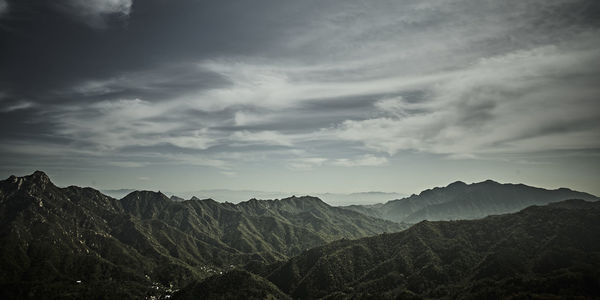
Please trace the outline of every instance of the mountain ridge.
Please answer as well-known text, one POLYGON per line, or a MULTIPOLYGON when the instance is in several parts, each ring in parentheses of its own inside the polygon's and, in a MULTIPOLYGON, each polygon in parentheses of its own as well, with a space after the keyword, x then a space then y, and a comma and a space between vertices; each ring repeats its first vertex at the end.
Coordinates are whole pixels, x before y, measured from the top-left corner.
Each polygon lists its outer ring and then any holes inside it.
POLYGON ((574 198, 579 198, 591 201, 600 200, 597 196, 564 188, 560 188, 552 190, 519 184, 506 183, 502 184, 489 179, 484 181, 470 184, 459 181, 454 182, 444 187, 437 187, 422 191, 418 195, 414 194, 406 198, 391 200, 385 203, 374 205, 361 205, 345 206, 344 208, 360 212, 369 215, 397 222, 416 223, 423 220, 435 220, 472 219, 480 218, 493 214, 499 214, 515 212, 530 205, 543 204, 574 198))
POLYGON ((138 298, 159 293, 166 294, 171 285, 179 286, 223 271, 235 265, 241 265, 253 261, 261 263, 282 260, 308 249, 341 238, 355 238, 387 231, 398 231, 406 226, 331 207, 315 197, 297 197, 274 201, 255 200, 240 204, 220 203, 210 199, 175 202, 160 192, 135 191, 120 199, 109 197, 94 189, 71 186, 61 188, 54 185, 45 173, 39 171, 23 177, 12 176, 0 182, 0 243, 8 246, 0 248, 0 284, 4 298, 37 297, 79 295, 94 298, 94 291, 106 293, 105 297, 122 298, 138 298))
MULTIPOLYGON (((211 198, 219 202, 228 202, 237 203, 245 201, 252 198, 261 199, 278 199, 287 198, 293 195, 304 194, 299 192, 281 192, 269 191, 247 190, 223 189, 208 189, 204 190, 179 192, 164 191, 163 193, 177 199, 186 200, 195 197, 200 199, 211 198)), ((394 199, 406 196, 404 194, 395 192, 371 191, 366 192, 344 193, 325 192, 319 193, 310 193, 310 195, 320 198, 325 202, 333 206, 337 206, 357 204, 372 204, 394 199)), ((116 199, 120 199, 138 189, 125 188, 121 189, 100 189, 101 192, 116 199)))
MULTIPOLYGON (((427 298, 444 299, 596 299, 600 294, 600 241, 596 238, 600 232, 600 203, 580 200, 563 201, 541 206, 530 206, 516 213, 490 216, 482 219, 455 221, 423 221, 402 232, 385 234, 353 240, 340 240, 311 249, 282 263, 261 269, 249 269, 254 273, 268 280, 282 292, 295 299, 419 299, 427 298)), ((175 294, 175 299, 193 299, 194 293, 187 286, 180 294, 175 294)), ((214 277, 211 281, 212 288, 216 289, 224 284, 214 277)), ((247 289, 260 289, 265 284, 259 284, 247 289)))

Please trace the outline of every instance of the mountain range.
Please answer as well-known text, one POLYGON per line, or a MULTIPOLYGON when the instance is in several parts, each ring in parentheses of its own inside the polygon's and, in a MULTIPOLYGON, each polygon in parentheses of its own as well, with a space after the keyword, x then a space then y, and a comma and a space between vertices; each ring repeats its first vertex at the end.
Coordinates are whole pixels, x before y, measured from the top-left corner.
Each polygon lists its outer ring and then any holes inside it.
POLYGON ((417 195, 413 194, 409 197, 389 201, 383 204, 346 206, 345 208, 375 217, 398 222, 415 223, 425 220, 433 221, 445 220, 475 219, 495 214, 502 214, 516 212, 532 205, 541 205, 569 199, 581 199, 589 201, 596 201, 600 198, 593 195, 564 188, 553 190, 533 187, 521 184, 501 184, 491 180, 470 184, 459 181, 452 183, 445 187, 438 187, 426 190, 417 195))
POLYGON ((254 273, 242 272, 215 276, 202 283, 190 285, 175 295, 174 299, 195 299, 206 296, 219 300, 226 293, 229 298, 242 298, 247 294, 258 295, 265 299, 278 298, 283 294, 296 299, 597 299, 600 295, 600 203, 580 200, 568 200, 544 206, 531 206, 517 213, 491 216, 478 220, 421 222, 402 232, 381 235, 354 240, 341 240, 312 249, 286 261, 261 268, 249 269, 254 273), (229 289, 233 276, 237 277, 234 282, 242 282, 238 289, 229 289), (211 293, 219 290, 227 292, 211 293))
MULTIPOLYGON (((185 199, 190 199, 194 197, 201 199, 209 198, 221 202, 228 202, 237 203, 245 201, 251 198, 262 199, 266 199, 287 198, 291 195, 301 193, 295 193, 275 192, 251 190, 210 189, 204 190, 182 192, 172 192, 162 191, 167 195, 171 195, 171 198, 181 201, 185 199)), ((369 192, 345 193, 315 193, 311 195, 319 198, 329 205, 335 206, 365 204, 372 204, 379 203, 393 199, 397 199, 406 195, 393 192, 385 192, 371 191, 369 192)), ((100 191, 104 194, 114 198, 120 199, 132 192, 136 191, 136 189, 106 189, 100 191)))
POLYGON ((342 238, 356 238, 405 229, 406 225, 378 219, 355 212, 330 206, 315 197, 294 197, 278 200, 251 200, 237 204, 220 203, 210 199, 175 202, 160 192, 136 191, 119 200, 107 196, 94 189, 71 186, 64 188, 56 187, 45 173, 38 171, 22 178, 13 176, 0 182, 0 242, 3 246, 0 250, 0 292, 5 299, 52 297, 66 298, 94 297, 96 292, 109 293, 102 296, 113 298, 134 298, 145 297, 157 292, 166 293, 176 287, 251 262, 258 264, 284 260, 305 250, 342 238))
POLYGON ((7 299, 155 298, 212 299, 246 298, 251 299, 448 298, 505 298, 509 296, 538 297, 586 297, 599 295, 600 246, 597 241, 600 231, 599 205, 595 196, 566 189, 547 190, 520 185, 506 185, 490 181, 469 185, 460 182, 383 204, 367 206, 333 207, 315 197, 307 196, 270 200, 253 199, 235 204, 193 197, 188 200, 151 191, 133 191, 118 200, 91 188, 55 186, 44 172, 37 171, 30 175, 21 177, 11 176, 0 183, 0 297, 7 299), (417 222, 423 218, 436 219, 476 218, 556 201, 563 202, 527 208, 518 213, 489 216, 478 220, 417 222), (404 221, 419 223, 410 228, 404 221), (564 200, 577 197, 584 200, 564 200))

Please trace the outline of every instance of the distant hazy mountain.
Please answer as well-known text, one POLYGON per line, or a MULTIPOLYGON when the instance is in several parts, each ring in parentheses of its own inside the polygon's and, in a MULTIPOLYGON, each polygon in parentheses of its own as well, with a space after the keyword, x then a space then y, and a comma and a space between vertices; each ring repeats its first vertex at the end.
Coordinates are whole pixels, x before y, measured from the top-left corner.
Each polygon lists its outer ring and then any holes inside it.
POLYGON ((208 189, 204 190, 200 190, 174 193, 177 196, 186 199, 194 197, 201 199, 213 199, 218 202, 224 202, 239 203, 253 198, 258 199, 280 199, 287 198, 293 195, 289 193, 265 191, 249 190, 214 189, 208 189))
POLYGON ((185 201, 185 199, 178 197, 173 195, 173 197, 172 195, 169 199, 174 202, 181 202, 185 201))
MULTIPOLYGON (((540 299, 599 299, 600 291, 600 203, 576 199, 545 206, 534 206, 514 214, 491 216, 480 220, 456 221, 422 222, 405 231, 355 240, 342 240, 309 250, 285 262, 252 270, 276 286, 278 291, 257 277, 245 281, 244 289, 259 295, 264 288, 263 295, 284 293, 295 299, 540 299)), ((231 279, 225 275, 211 278, 202 287, 207 289, 227 291, 226 287, 231 285, 231 279)), ((185 299, 195 299, 206 294, 194 284, 174 296, 185 299)), ((211 294, 212 299, 220 299, 221 294, 211 294)))
POLYGON ((404 194, 388 192, 360 192, 358 193, 351 193, 347 194, 339 193, 330 193, 316 194, 314 195, 331 205, 337 206, 348 205, 366 205, 380 203, 392 199, 396 199, 407 196, 404 194))
POLYGON ((135 189, 107 189, 103 190, 100 190, 100 192, 104 194, 113 198, 119 199, 124 197, 128 194, 135 191, 135 189))
POLYGON ((94 189, 71 186, 66 188, 56 187, 44 173, 38 171, 31 175, 22 177, 13 176, 0 182, 0 250, 0 295, 4 299, 27 298, 143 298, 154 294, 168 294, 172 285, 177 286, 250 262, 262 263, 285 259, 307 249, 341 238, 354 238, 401 230, 404 226, 340 208, 332 207, 315 197, 295 197, 279 200, 252 200, 236 204, 196 199, 175 202, 160 192, 134 191, 120 200, 109 197, 94 189))
POLYGON ((596 196, 563 188, 552 190, 537 188, 521 184, 502 184, 488 180, 483 182, 468 185, 462 182, 455 182, 445 187, 425 190, 418 195, 414 195, 402 199, 389 201, 385 204, 369 205, 352 205, 345 208, 373 216, 399 222, 415 223, 424 220, 450 220, 482 218, 489 215, 515 212, 532 205, 540 205, 570 199, 582 199, 590 201, 598 201, 596 196))
MULTIPOLYGON (((271 192, 267 191, 247 190, 213 189, 208 190, 203 190, 184 192, 175 192, 163 191, 167 195, 172 195, 176 201, 182 201, 178 199, 190 199, 194 197, 201 199, 213 199, 219 202, 225 202, 238 203, 252 198, 261 199, 280 199, 287 198, 295 194, 297 195, 302 193, 271 192)), ((405 194, 384 192, 360 192, 358 193, 318 193, 312 194, 332 206, 355 205, 366 205, 404 197, 405 194)), ((101 190, 101 192, 111 197, 119 199, 136 190, 134 189, 109 189, 107 190, 101 190)))

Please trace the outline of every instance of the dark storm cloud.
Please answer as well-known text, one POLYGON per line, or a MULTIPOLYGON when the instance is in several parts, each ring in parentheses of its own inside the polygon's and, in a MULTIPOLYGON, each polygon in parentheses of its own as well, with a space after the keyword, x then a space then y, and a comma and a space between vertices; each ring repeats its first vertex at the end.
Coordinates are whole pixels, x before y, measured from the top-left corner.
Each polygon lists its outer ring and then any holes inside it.
POLYGON ((251 1, 232 2, 141 0, 66 0, 58 1, 9 1, 0 11, 0 124, 5 128, 0 135, 3 153, 24 155, 40 147, 49 149, 44 157, 59 157, 69 154, 98 165, 104 161, 115 166, 136 167, 164 162, 204 165, 229 170, 236 161, 267 159, 261 153, 271 153, 294 169, 308 169, 324 165, 347 166, 385 166, 389 158, 408 150, 454 157, 476 157, 531 152, 542 146, 552 150, 599 148, 598 109, 600 45, 599 26, 600 4, 596 1, 523 1, 481 2, 472 0, 446 1, 251 1))

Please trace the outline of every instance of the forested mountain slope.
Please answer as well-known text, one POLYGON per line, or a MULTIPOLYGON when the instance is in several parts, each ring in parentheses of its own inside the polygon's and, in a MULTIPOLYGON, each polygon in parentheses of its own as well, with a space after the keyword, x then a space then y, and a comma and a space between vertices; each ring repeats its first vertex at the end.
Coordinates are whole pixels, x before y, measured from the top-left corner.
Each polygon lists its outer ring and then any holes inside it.
POLYGON ((342 238, 356 238, 404 229, 402 225, 330 206, 313 197, 295 197, 279 200, 252 200, 235 205, 208 200, 172 201, 160 192, 135 191, 120 200, 111 198, 93 189, 72 186, 65 188, 56 187, 44 173, 39 171, 24 177, 12 177, 0 182, 0 275, 1 294, 7 297, 93 297, 97 292, 107 297, 141 297, 151 293, 168 293, 172 285, 176 287, 249 262, 268 263, 288 258, 304 250, 342 238))
MULTIPOLYGON (((421 222, 405 231, 354 240, 342 240, 309 250, 287 261, 262 268, 250 268, 255 272, 267 279, 285 293, 295 299, 420 299, 424 298, 445 299, 580 299, 600 297, 600 203, 580 200, 569 200, 545 206, 533 206, 513 214, 491 216, 480 220, 456 221, 421 222)), ((212 284, 216 286, 223 284, 218 278, 213 278, 212 284)))

